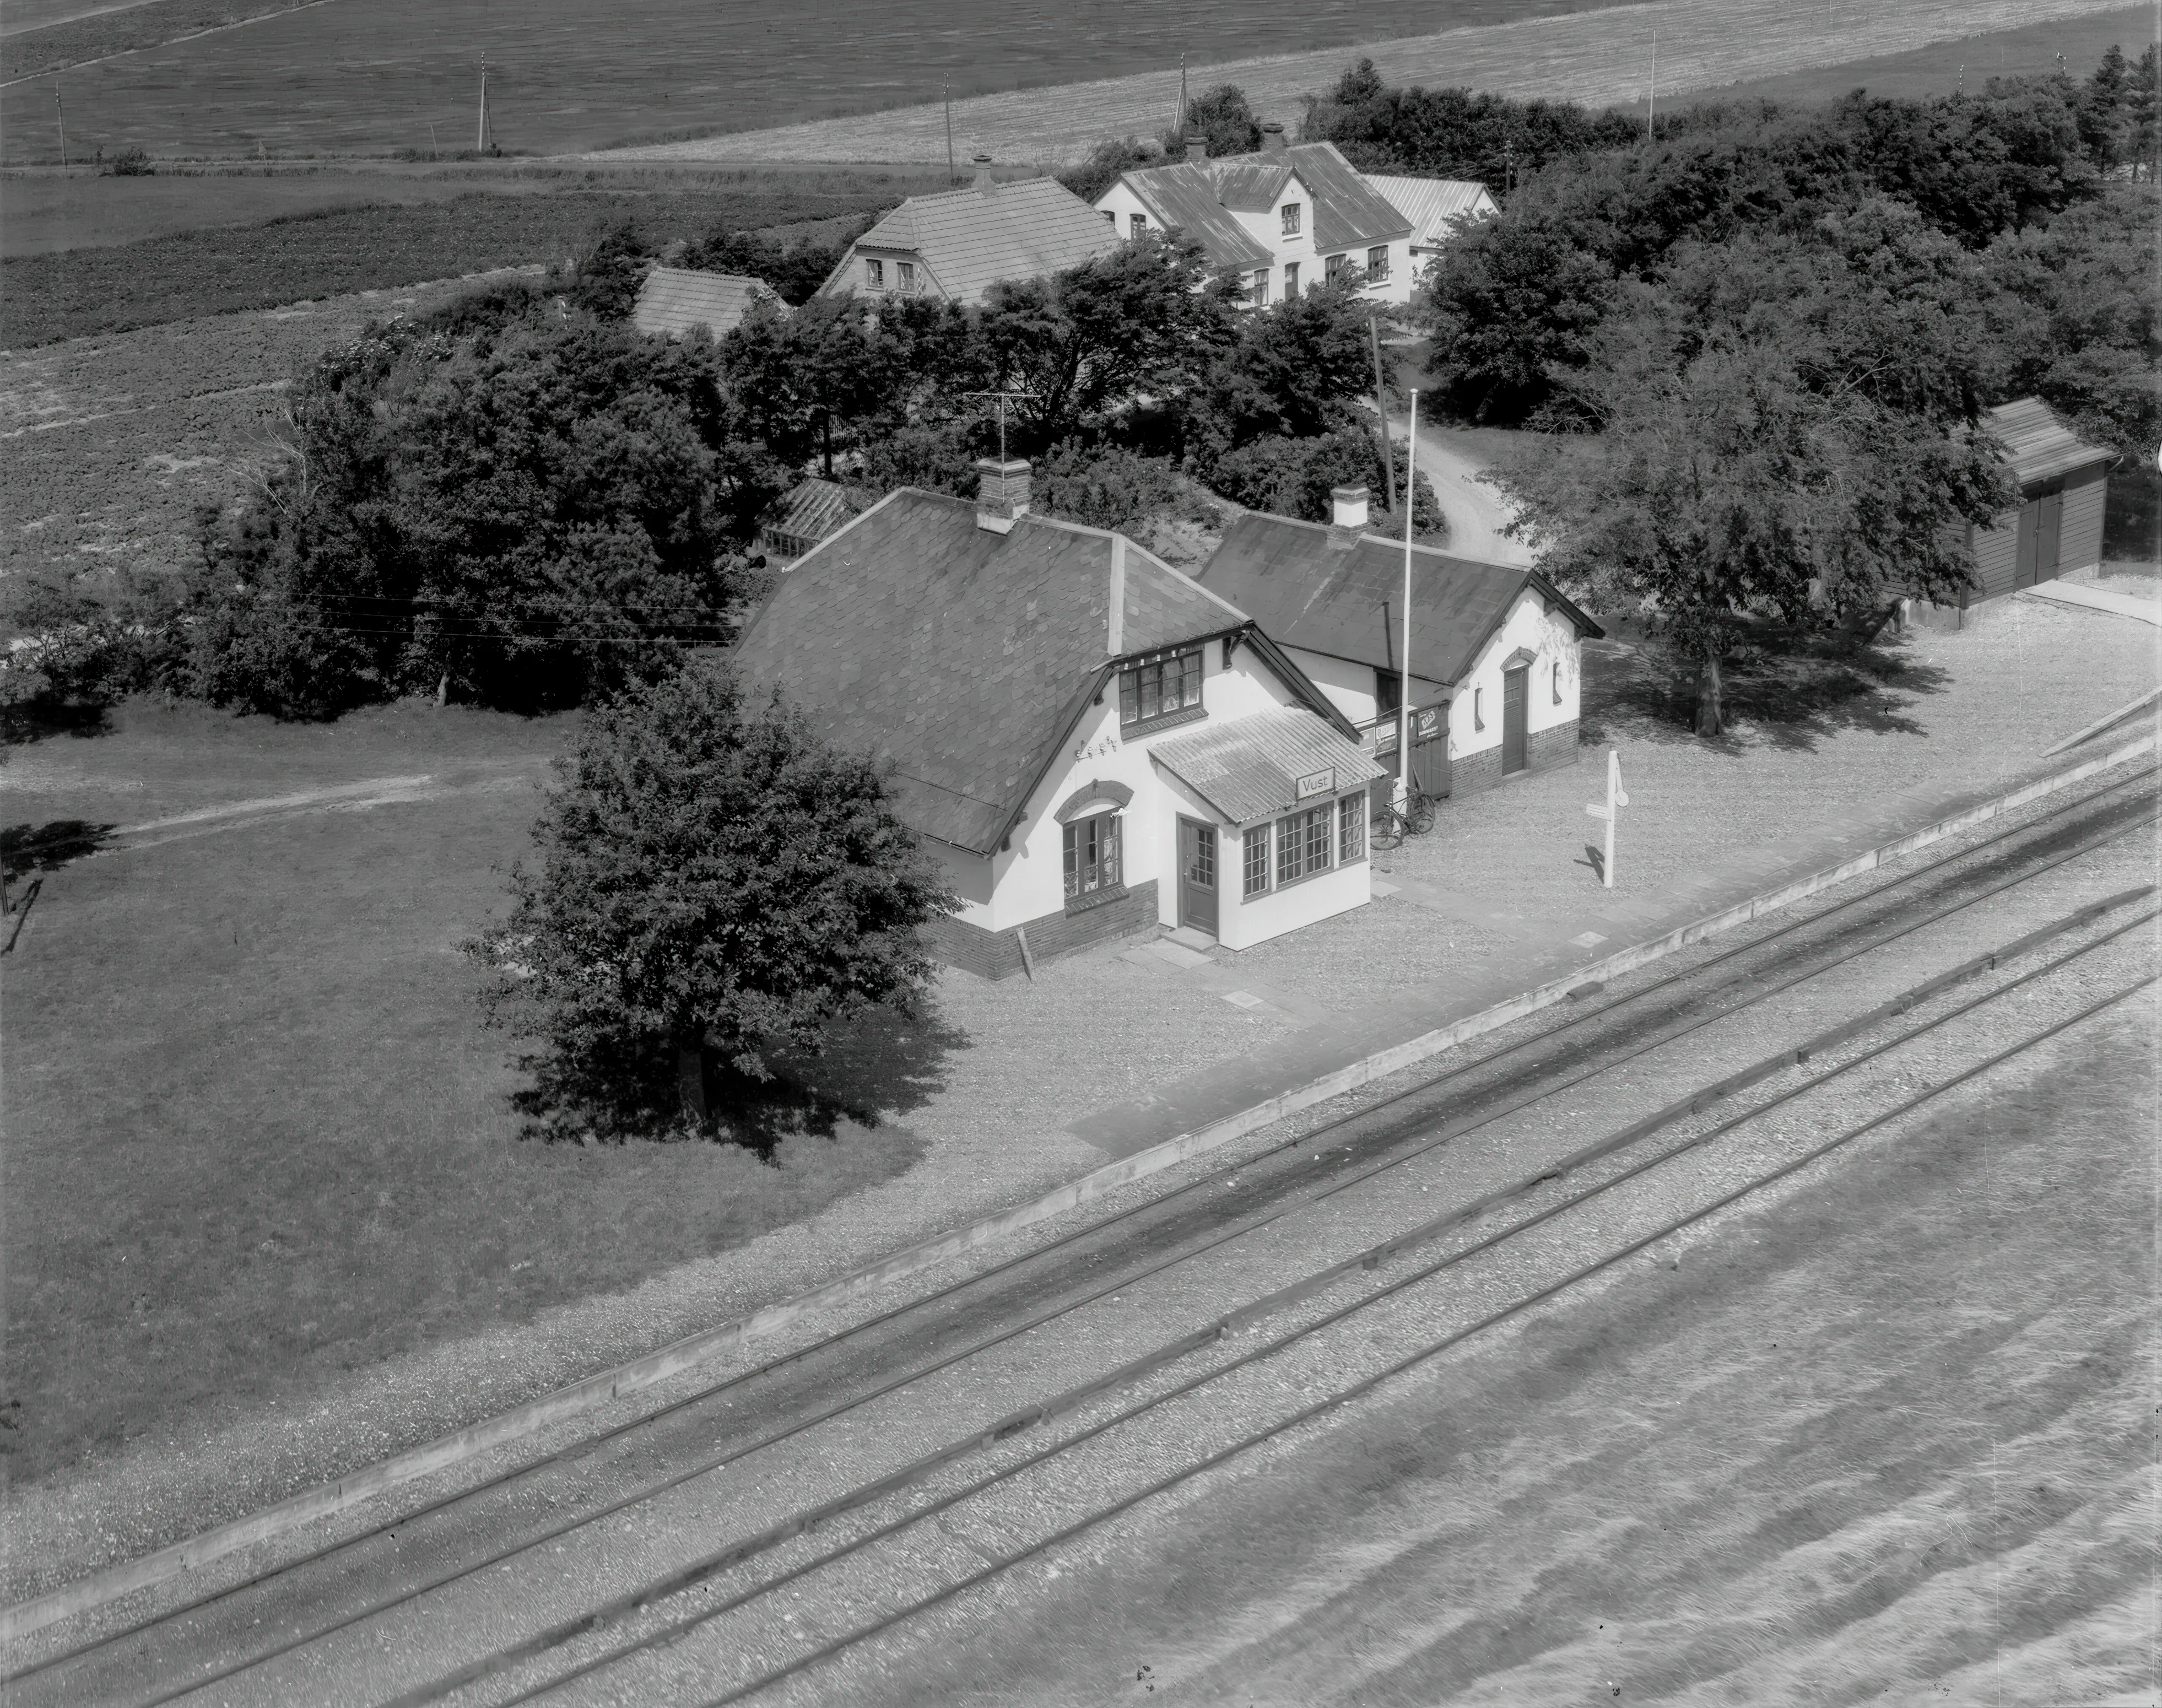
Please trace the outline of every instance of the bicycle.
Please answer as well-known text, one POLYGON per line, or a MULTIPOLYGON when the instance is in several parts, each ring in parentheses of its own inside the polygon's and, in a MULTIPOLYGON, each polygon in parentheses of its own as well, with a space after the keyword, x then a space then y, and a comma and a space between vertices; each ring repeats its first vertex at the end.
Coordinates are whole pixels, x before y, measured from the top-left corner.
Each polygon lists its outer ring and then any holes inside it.
POLYGON ((1435 816, 1435 800, 1414 786, 1404 807, 1400 808, 1392 801, 1385 801, 1374 813, 1371 828, 1372 846, 1385 851, 1400 847, 1407 835, 1423 834, 1432 829, 1435 816))

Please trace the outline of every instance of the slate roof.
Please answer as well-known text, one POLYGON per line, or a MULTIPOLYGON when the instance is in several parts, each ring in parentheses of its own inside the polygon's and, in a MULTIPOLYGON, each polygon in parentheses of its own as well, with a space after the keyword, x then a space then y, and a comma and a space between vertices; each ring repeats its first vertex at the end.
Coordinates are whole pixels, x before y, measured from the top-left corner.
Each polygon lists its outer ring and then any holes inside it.
POLYGON ((2009 465, 2024 487, 2115 459, 2113 452, 2081 441, 2039 398, 2029 397, 1986 410, 1990 426, 2008 449, 2009 465))
MULTIPOLYGON (((901 819, 918 833, 974 853, 990 853, 1009 829, 1113 660, 1108 650, 1112 534, 1028 514, 1004 535, 977 527, 974 502, 905 488, 882 500, 796 563, 746 628, 733 655, 743 682, 755 695, 778 687, 828 742, 892 765, 894 800, 901 819)), ((1120 542, 1125 553, 1122 656, 1241 629, 1246 616, 1131 542, 1120 542)))
POLYGON ((741 321, 755 302, 769 300, 783 316, 791 311, 763 281, 752 278, 663 267, 652 269, 643 283, 631 316, 634 326, 643 334, 681 337, 702 324, 717 342, 741 321))
POLYGON ((1445 242, 1455 233, 1452 221, 1460 217, 1494 209, 1486 185, 1477 181, 1363 174, 1367 185, 1381 195, 1412 225, 1412 241, 1417 245, 1429 246, 1445 242))
POLYGON ((846 488, 837 483, 808 478, 774 502, 759 519, 760 535, 782 536, 815 544, 836 530, 859 513, 859 504, 846 488))
MULTIPOLYGON (((1262 630, 1278 644, 1393 671, 1402 634, 1402 542, 1362 534, 1348 548, 1334 546, 1328 525, 1250 512, 1236 519, 1195 579, 1252 614, 1262 630)), ((1582 636, 1598 638, 1605 631, 1535 570, 1456 557, 1425 546, 1413 546, 1412 626, 1413 679, 1447 687, 1462 681, 1522 593, 1531 588, 1573 620, 1582 636)))
POLYGON ((1249 269, 1269 264, 1274 253, 1240 224, 1235 212, 1261 212, 1275 207, 1287 180, 1295 174, 1306 192, 1307 227, 1317 252, 1325 254, 1407 236, 1413 222, 1353 168, 1332 143, 1298 144, 1280 152, 1196 163, 1179 163, 1129 171, 1121 179, 1160 225, 1180 227, 1204 245, 1211 264, 1225 269, 1249 269))
POLYGON ((1000 279, 1031 279, 1071 268, 1113 248, 1118 238, 1103 216, 1050 177, 997 183, 906 200, 862 235, 822 287, 823 292, 852 288, 851 267, 860 251, 906 255, 920 259, 937 290, 957 303, 980 302, 990 285, 1000 279))
POLYGON ((1312 710, 1292 707, 1276 708, 1157 741, 1149 750, 1152 759, 1183 781, 1230 823, 1243 825, 1287 812, 1300 805, 1295 788, 1298 779, 1333 769, 1333 791, 1347 790, 1387 774, 1356 745, 1312 710))

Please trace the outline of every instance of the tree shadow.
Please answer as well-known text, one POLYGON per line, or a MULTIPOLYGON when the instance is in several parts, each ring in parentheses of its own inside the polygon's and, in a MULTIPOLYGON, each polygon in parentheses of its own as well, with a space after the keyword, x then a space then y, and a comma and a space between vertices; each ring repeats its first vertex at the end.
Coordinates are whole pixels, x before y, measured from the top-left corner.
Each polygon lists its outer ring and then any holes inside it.
POLYGON ((78 819, 53 820, 42 825, 18 824, 0 828, 0 870, 10 879, 33 872, 52 872, 100 849, 116 827, 110 823, 97 823, 78 819))
POLYGON ((111 707, 101 702, 84 703, 35 699, 0 708, 0 745, 21 745, 61 735, 86 739, 112 734, 111 707))
POLYGON ((1942 692, 1952 681, 1949 671, 1915 656, 1904 635, 1888 635, 1867 642, 1836 634, 1803 635, 1769 627, 1755 631, 1735 649, 1724 668, 1723 701, 1728 729, 1718 739, 1700 739, 1693 732, 1696 699, 1694 667, 1656 639, 1617 639, 1585 644, 1581 725, 1586 742, 1596 744, 1622 739, 1694 744, 1738 758, 1757 742, 1791 751, 1814 751, 1823 739, 1846 729, 1916 735, 1927 733, 1910 712, 1919 696, 1942 692))
POLYGON ((970 1042, 966 1032, 938 1013, 934 998, 926 997, 912 1016, 885 1006, 869 1009, 835 1028, 819 1054, 782 1057, 775 1062, 776 1072, 810 1096, 819 1098, 864 1126, 898 1118, 923 1106, 946 1085, 946 1058, 970 1042))

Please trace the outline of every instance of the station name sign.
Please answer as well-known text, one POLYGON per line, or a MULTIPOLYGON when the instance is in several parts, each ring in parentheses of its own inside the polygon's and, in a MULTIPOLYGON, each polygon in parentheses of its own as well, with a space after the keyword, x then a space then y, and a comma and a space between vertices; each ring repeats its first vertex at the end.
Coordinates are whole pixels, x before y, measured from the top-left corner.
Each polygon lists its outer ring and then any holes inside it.
POLYGON ((1334 767, 1298 777, 1297 781, 1295 798, 1301 801, 1335 791, 1337 774, 1334 767))

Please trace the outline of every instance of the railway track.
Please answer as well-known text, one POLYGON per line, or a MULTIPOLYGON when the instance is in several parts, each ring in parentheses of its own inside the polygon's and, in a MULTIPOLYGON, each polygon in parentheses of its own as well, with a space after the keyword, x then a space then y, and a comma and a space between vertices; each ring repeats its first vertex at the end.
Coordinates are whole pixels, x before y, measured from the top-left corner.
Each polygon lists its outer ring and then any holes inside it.
MULTIPOLYGON (((175 1605, 90 1634, 14 1672, 15 1700, 164 1702, 223 1683, 238 1696, 279 1700, 279 1666, 349 1641, 373 1622, 426 1607, 595 1536, 611 1519, 636 1521, 665 1499, 921 1388, 1063 1321, 1070 1329, 1108 1299, 1313 1223, 1376 1183, 1402 1181, 1473 1135, 1637 1064, 1843 969, 1852 970, 1918 939, 1968 928, 1977 907, 2029 889, 2154 822, 2151 767, 1946 856, 1618 993, 1589 993, 1572 1013, 1303 1133, 1047 1239, 1036 1247, 549 1456, 175 1605), (567 1478, 601 1481, 561 1507, 556 1489, 567 1478), (620 1474, 640 1452, 659 1462, 655 1474, 620 1474), (723 1415, 753 1399, 759 1418, 723 1415)), ((1587 1151, 1580 1145, 1348 1256, 1303 1270, 1296 1299, 1280 1288, 1151 1346, 1053 1397, 825 1497, 797 1504, 659 1575, 632 1571, 588 1585, 571 1617, 529 1620, 526 1633, 399 1688, 340 1690, 338 1700, 420 1701, 484 1684, 793 1542, 1110 1392, 1216 1348, 1235 1323, 1273 1315, 1560 1177, 1575 1178, 1792 1066, 1791 1049, 1668 1100, 1587 1151)), ((2134 905, 2121 893, 2060 917, 2003 953, 2027 954, 2069 934, 2102 932, 2112 942, 2131 927, 2107 921, 2134 905)), ((1994 974, 1987 955, 1956 963, 1955 984, 1994 974)), ((1460 1253, 1400 1284, 1410 1286, 1467 1259, 1460 1253)), ((1902 986, 1894 1005, 1930 1000, 1902 986)))

